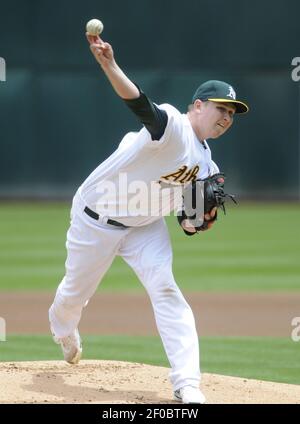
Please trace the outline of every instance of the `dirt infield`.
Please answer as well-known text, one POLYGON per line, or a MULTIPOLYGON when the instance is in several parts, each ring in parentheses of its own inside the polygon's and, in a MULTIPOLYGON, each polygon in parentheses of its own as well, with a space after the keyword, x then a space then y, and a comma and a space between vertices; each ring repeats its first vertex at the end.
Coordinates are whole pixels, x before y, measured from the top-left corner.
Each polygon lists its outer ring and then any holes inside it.
MULTIPOLYGON (((192 308, 195 316, 197 328, 200 335, 237 336, 258 336, 289 337, 292 329, 291 324, 292 318, 299 315, 300 293, 271 293, 199 293, 189 294, 185 296, 192 308)), ((118 294, 111 294, 104 292, 99 292, 93 297, 88 306, 83 312, 80 328, 81 334, 100 334, 157 335, 157 331, 150 302, 146 293, 118 294)), ((48 317, 48 309, 53 300, 53 293, 10 293, 0 293, 0 315, 6 320, 7 334, 15 333, 22 334, 49 334, 48 317)))
MULTIPOLYGON (((71 366, 63 362, 54 362, 44 362, 2 363, 0 367, 0 378, 1 382, 0 403, 53 403, 59 403, 136 404, 178 404, 172 399, 173 395, 168 379, 168 368, 133 363, 106 361, 82 361, 79 365, 71 366)), ((206 396, 208 403, 215 404, 221 403, 230 404, 300 403, 300 386, 267 382, 210 374, 203 374, 202 383, 202 389, 206 396)))

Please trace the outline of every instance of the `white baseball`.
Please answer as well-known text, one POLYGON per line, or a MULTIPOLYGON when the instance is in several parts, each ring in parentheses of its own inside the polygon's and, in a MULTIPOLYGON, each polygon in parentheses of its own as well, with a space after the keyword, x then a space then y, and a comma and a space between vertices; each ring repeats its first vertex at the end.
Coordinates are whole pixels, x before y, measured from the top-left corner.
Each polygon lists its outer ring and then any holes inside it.
POLYGON ((86 26, 86 31, 91 35, 96 36, 101 34, 103 30, 104 27, 102 22, 100 20, 96 19, 93 19, 89 21, 86 26))

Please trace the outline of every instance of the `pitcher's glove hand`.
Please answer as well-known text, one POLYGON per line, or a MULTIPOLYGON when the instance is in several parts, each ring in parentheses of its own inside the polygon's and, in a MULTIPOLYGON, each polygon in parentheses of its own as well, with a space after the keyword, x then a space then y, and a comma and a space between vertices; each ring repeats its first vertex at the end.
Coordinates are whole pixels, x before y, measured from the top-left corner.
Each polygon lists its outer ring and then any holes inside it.
POLYGON ((197 180, 192 183, 191 190, 192 197, 190 202, 192 205, 183 204, 183 209, 177 216, 178 221, 186 235, 193 235, 201 231, 205 231, 209 229, 217 219, 217 212, 220 207, 225 215, 225 203, 226 197, 229 197, 236 203, 234 196, 224 192, 225 175, 221 172, 202 180, 197 180), (199 204, 199 198, 197 199, 200 195, 204 201, 204 209, 202 214, 197 213, 197 208, 192 211, 195 213, 189 213, 190 210, 199 204), (200 181, 203 184, 199 184, 200 181))

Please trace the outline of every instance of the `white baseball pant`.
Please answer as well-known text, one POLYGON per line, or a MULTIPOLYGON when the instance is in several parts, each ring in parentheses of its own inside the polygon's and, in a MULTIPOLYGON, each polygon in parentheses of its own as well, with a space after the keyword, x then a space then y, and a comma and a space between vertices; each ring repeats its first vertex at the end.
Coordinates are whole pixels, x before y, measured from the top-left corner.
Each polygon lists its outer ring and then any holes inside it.
POLYGON ((199 352, 198 340, 193 313, 175 282, 172 271, 172 251, 168 231, 164 219, 160 219, 152 224, 141 227, 124 228, 116 227, 97 221, 85 214, 83 201, 78 193, 74 198, 71 213, 71 225, 68 232, 66 245, 67 249, 66 274, 59 286, 53 303, 49 311, 49 316, 51 327, 57 337, 66 337, 78 326, 83 308, 91 298, 116 255, 120 255, 133 269, 149 294, 153 308, 156 322, 167 356, 171 366, 170 378, 174 391, 186 385, 199 386, 200 379, 199 352))

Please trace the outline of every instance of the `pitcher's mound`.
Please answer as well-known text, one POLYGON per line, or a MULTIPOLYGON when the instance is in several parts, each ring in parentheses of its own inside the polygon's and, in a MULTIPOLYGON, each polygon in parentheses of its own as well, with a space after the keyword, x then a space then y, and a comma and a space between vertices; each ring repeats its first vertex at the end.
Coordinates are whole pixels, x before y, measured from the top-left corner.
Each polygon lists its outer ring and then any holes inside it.
MULTIPOLYGON (((0 363, 0 378, 1 384, 0 403, 68 403, 139 404, 178 403, 172 399, 173 395, 168 378, 169 369, 162 367, 133 363, 110 361, 90 361, 84 360, 78 365, 69 365, 63 361, 0 363)), ((208 403, 300 403, 300 386, 268 382, 210 374, 203 374, 202 383, 202 389, 206 396, 208 403)))

